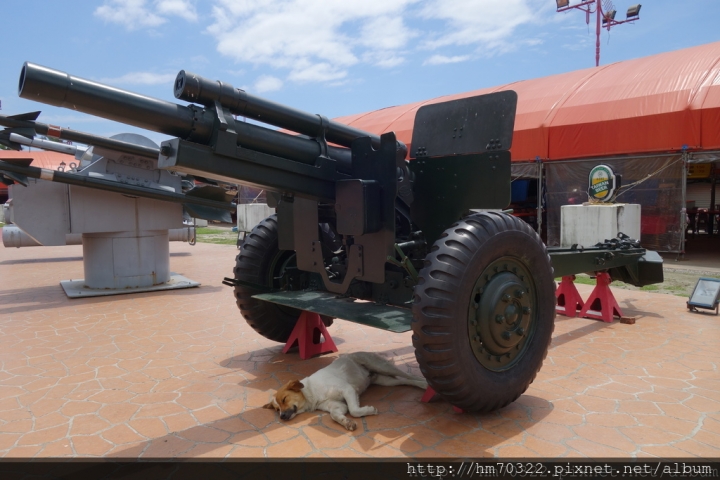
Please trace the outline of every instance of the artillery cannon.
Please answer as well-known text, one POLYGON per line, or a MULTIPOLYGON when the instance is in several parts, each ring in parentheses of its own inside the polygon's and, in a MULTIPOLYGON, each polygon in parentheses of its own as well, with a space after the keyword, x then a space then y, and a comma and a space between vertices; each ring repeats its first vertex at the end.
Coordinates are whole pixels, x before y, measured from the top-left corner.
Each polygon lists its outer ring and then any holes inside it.
POLYGON ((395 332, 413 331, 412 343, 422 372, 434 390, 465 411, 488 411, 503 407, 518 398, 535 378, 549 347, 555 318, 555 276, 606 269, 637 285, 663 281, 644 249, 634 246, 615 252, 600 248, 558 250, 550 254, 538 235, 523 221, 501 211, 510 201, 510 156, 517 95, 508 91, 423 106, 417 111, 411 145, 404 145, 391 133, 376 135, 261 99, 224 83, 211 81, 182 70, 174 83, 175 97, 195 103, 185 106, 131 93, 26 62, 20 75, 19 96, 72 109, 178 137, 162 143, 158 158, 159 168, 267 189, 277 213, 260 223, 246 238, 237 257, 233 277, 224 282, 234 287, 235 300, 246 321, 262 336, 282 343, 288 340, 301 310, 318 312, 328 324, 335 317, 395 332), (235 114, 277 126, 296 135, 236 120, 235 114))

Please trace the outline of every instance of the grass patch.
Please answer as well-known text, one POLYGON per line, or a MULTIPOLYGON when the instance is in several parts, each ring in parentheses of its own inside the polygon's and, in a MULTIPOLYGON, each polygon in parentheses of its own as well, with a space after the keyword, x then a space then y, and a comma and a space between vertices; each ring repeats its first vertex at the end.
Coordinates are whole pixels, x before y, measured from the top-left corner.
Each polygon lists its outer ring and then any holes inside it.
POLYGON ((236 245, 237 238, 210 238, 198 236, 197 238, 197 242, 204 243, 218 244, 231 245, 236 245))
POLYGON ((229 229, 221 229, 209 227, 196 227, 196 238, 197 242, 206 243, 228 245, 236 245, 238 233, 234 232, 229 229))
POLYGON ((574 281, 574 283, 587 285, 595 285, 595 279, 588 277, 590 276, 580 275, 576 275, 576 277, 574 281))
MULTIPOLYGON (((582 274, 577 274, 574 283, 581 284, 591 285, 595 285, 595 280, 586 275, 582 274)), ((558 277, 554 279, 558 283, 562 282, 562 277, 558 277)))
POLYGON ((650 284, 652 285, 646 285, 642 287, 641 286, 641 290, 646 291, 657 291, 661 288, 659 286, 655 284, 650 284))
MULTIPOLYGON (((596 285, 596 279, 589 276, 585 274, 577 274, 574 283, 578 284, 589 285, 596 285)), ((624 282, 618 281, 613 281, 610 286, 622 287, 626 285, 624 282)), ((554 279, 559 283, 563 279, 559 278, 554 279)))
POLYGON ((206 227, 196 227, 196 234, 201 235, 211 234, 214 235, 224 235, 229 233, 227 232, 235 234, 235 232, 230 232, 226 230, 219 229, 206 227))

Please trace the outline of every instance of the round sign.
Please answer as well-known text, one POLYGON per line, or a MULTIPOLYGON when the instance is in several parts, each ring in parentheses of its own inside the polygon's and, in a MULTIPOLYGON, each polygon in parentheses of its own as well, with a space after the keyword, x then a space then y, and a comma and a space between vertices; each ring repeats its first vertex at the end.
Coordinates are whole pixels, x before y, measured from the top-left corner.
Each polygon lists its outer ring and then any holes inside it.
POLYGON ((615 192, 615 176, 611 168, 606 165, 598 165, 592 169, 589 175, 589 185, 588 193, 591 201, 608 202, 612 200, 615 192))

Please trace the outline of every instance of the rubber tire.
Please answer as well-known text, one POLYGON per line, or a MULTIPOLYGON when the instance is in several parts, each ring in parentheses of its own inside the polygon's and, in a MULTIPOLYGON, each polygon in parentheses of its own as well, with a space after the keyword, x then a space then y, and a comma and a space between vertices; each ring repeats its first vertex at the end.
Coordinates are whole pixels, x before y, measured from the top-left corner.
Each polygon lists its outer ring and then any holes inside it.
POLYGON ((414 289, 413 316, 413 346, 421 371, 432 388, 455 406, 469 412, 490 412, 501 408, 516 400, 531 384, 546 357, 554 329, 555 307, 555 285, 552 266, 546 247, 529 225, 518 218, 505 214, 490 212, 467 217, 446 230, 434 244, 419 273, 419 283, 414 289), (504 371, 493 371, 484 367, 475 357, 471 346, 468 329, 468 310, 473 287, 486 266, 503 256, 513 256, 532 272, 537 302, 534 331, 517 362, 504 371))
MULTIPOLYGON (((277 270, 278 265, 274 265, 276 260, 289 253, 278 249, 278 228, 276 215, 272 215, 261 222, 245 237, 236 260, 236 265, 234 269, 234 277, 240 280, 266 286, 272 286, 272 278, 278 275, 278 271, 270 271, 274 266, 277 270)), ((234 290, 237 305, 242 315, 250 326, 258 333, 268 339, 283 343, 287 342, 300 315, 301 310, 255 299, 252 295, 258 294, 258 290, 237 285, 234 290)), ((333 318, 321 315, 321 319, 326 326, 332 325, 333 318)))

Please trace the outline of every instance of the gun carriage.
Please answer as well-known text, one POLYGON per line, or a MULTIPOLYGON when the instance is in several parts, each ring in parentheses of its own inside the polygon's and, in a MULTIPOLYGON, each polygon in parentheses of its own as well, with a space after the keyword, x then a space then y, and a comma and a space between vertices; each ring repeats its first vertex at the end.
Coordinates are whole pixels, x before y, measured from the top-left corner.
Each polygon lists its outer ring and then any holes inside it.
MULTIPOLYGON (((517 97, 513 90, 423 106, 417 111, 411 144, 403 144, 392 132, 378 135, 262 99, 224 83, 181 70, 174 84, 175 97, 191 104, 176 104, 117 89, 27 62, 19 78, 20 97, 79 111, 177 137, 162 143, 157 153, 158 167, 165 170, 264 188, 277 213, 261 222, 246 238, 235 261, 234 277, 228 279, 243 317, 261 336, 280 342, 287 342, 301 310, 318 312, 328 326, 336 317, 398 333, 413 330, 412 341, 420 368, 432 388, 465 411, 488 411, 503 407, 520 396, 532 382, 547 353, 555 324, 555 277, 597 270, 610 271, 615 277, 637 285, 662 282, 657 257, 634 244, 548 250, 535 231, 520 219, 502 211, 510 202, 510 155, 517 97), (285 131, 237 120, 236 115, 277 127, 285 131)), ((0 171, 10 171, 3 161, 0 171)))

